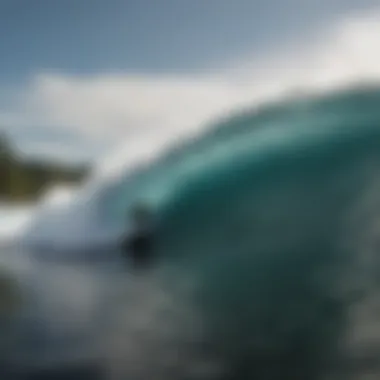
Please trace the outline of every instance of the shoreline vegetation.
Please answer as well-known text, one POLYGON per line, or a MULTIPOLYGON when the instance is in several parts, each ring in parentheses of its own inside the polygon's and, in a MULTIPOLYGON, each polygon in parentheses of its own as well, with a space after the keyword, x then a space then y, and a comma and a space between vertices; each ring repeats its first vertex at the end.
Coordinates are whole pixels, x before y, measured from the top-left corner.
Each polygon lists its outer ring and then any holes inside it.
POLYGON ((0 133, 0 201, 6 203, 28 203, 36 201, 49 187, 56 185, 76 185, 85 179, 90 169, 90 165, 66 165, 52 161, 42 160, 34 160, 20 156, 13 147, 9 139, 4 134, 0 133))

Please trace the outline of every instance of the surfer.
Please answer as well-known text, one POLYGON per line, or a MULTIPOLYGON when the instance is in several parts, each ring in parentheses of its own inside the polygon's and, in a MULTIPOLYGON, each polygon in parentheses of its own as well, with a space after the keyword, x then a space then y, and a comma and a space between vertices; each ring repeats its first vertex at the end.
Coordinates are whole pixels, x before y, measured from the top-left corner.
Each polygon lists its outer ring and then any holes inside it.
POLYGON ((131 218, 132 218, 132 229, 123 240, 123 250, 129 259, 133 268, 138 270, 145 269, 151 265, 154 257, 153 246, 154 241, 153 220, 151 213, 148 207, 141 204, 134 207, 131 218))

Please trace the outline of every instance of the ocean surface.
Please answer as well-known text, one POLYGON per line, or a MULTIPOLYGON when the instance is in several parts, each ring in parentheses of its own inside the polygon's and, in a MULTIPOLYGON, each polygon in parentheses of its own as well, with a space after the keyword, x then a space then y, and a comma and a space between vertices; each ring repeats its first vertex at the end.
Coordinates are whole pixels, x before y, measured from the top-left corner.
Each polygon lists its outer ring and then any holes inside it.
POLYGON ((22 257, 28 257, 28 266, 12 265, 12 258, 3 259, 3 267, 29 289, 32 307, 8 322, 23 338, 14 345, 12 360, 27 368, 26 363, 41 363, 40 368, 53 367, 62 370, 73 363, 96 364, 105 379, 157 380, 224 379, 371 379, 380 377, 380 92, 376 87, 351 89, 317 96, 309 96, 238 113, 216 123, 203 135, 176 147, 148 165, 85 185, 62 209, 37 216, 23 234, 22 257), (157 216, 157 236, 154 267, 145 273, 134 273, 111 243, 128 223, 128 210, 137 202, 146 202, 157 216), (34 338, 25 342, 32 328, 34 338))

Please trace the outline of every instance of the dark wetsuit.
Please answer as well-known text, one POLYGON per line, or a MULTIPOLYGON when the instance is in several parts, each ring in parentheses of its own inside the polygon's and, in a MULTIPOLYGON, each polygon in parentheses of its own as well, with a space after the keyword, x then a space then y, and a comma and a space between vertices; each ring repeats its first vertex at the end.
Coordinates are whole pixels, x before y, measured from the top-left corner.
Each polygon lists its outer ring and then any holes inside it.
POLYGON ((154 251, 154 237, 152 231, 138 231, 128 236, 125 240, 123 246, 125 254, 129 257, 131 264, 133 268, 138 270, 142 269, 146 269, 151 266, 154 256, 153 249, 154 251))

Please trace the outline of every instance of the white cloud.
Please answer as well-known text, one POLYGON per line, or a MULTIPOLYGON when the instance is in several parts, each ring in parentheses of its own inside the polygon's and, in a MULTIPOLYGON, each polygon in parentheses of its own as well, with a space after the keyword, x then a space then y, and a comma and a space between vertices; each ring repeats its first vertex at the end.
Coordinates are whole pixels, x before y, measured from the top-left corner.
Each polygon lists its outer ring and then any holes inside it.
POLYGON ((149 155, 168 141, 201 127, 206 120, 215 117, 222 110, 236 105, 241 95, 238 87, 220 78, 202 77, 163 77, 122 75, 110 74, 87 78, 74 77, 65 75, 44 74, 37 77, 32 83, 25 101, 27 113, 33 114, 33 118, 57 128, 67 128, 84 138, 90 143, 117 144, 121 141, 125 141, 123 157, 129 161, 137 157, 149 155))
POLYGON ((247 81, 253 85, 258 84, 260 88, 260 92, 271 91, 278 94, 300 88, 317 91, 322 90, 324 91, 362 81, 378 81, 380 77, 380 49, 380 10, 376 10, 370 14, 354 15, 344 18, 331 27, 321 31, 317 38, 312 39, 308 45, 283 46, 269 57, 260 57, 260 61, 247 59, 236 67, 229 70, 241 81, 247 81))
POLYGON ((93 148, 89 151, 83 148, 83 146, 76 144, 71 144, 67 142, 64 143, 58 140, 39 141, 33 141, 22 144, 18 143, 14 143, 14 150, 21 155, 32 157, 36 159, 47 160, 53 160, 56 162, 60 162, 74 165, 80 162, 84 162, 93 159, 93 154, 100 151, 93 148))
POLYGON ((110 74, 87 78, 74 77, 67 75, 54 75, 44 74, 38 76, 32 84, 28 106, 31 110, 38 113, 52 124, 72 129, 88 137, 95 138, 114 138, 123 135, 131 135, 138 136, 145 131, 151 132, 164 129, 174 131, 183 124, 190 124, 212 114, 219 109, 221 105, 228 104, 233 94, 230 87, 208 78, 184 77, 171 77, 137 76, 117 74, 110 74), (190 116, 190 121, 184 116, 190 116))
POLYGON ((370 14, 357 15, 338 21, 333 28, 327 28, 307 46, 284 46, 273 54, 257 59, 246 58, 226 68, 220 68, 211 74, 195 75, 163 76, 158 75, 102 74, 95 76, 83 77, 62 73, 43 73, 36 76, 25 91, 19 102, 16 114, 7 118, 28 120, 55 128, 66 128, 87 141, 89 151, 92 144, 119 144, 125 140, 124 151, 113 158, 116 162, 153 154, 168 141, 199 129, 207 120, 242 105, 253 104, 265 99, 303 88, 311 90, 323 90, 336 87, 360 80, 380 80, 380 11, 375 11, 370 14))

